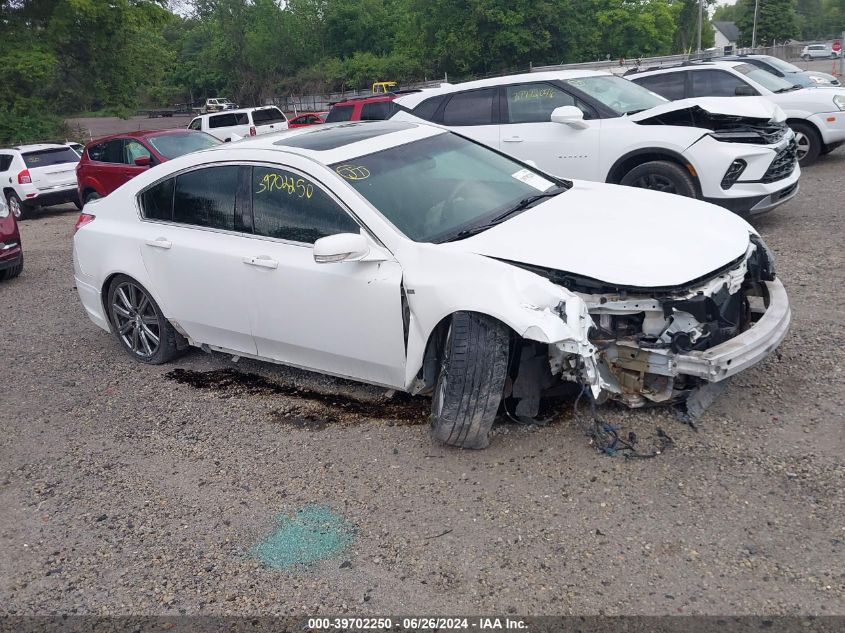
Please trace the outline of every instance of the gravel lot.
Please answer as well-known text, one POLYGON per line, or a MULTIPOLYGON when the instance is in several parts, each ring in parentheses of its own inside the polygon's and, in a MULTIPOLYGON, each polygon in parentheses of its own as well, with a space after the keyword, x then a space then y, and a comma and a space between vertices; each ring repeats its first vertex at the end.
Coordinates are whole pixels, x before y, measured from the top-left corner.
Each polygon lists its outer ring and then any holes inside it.
POLYGON ((0 393, 0 613, 179 614, 455 613, 584 614, 845 614, 845 504, 843 454, 845 259, 842 254, 844 149, 804 172, 800 197, 756 223, 779 257, 779 271, 792 298, 794 325, 779 354, 738 377, 692 431, 664 408, 632 412, 613 406, 602 407, 602 416, 636 432, 645 448, 654 445, 658 426, 675 439, 673 448, 652 460, 597 456, 566 408, 547 429, 501 424, 488 451, 466 452, 439 447, 428 440, 424 400, 387 399, 384 391, 292 370, 192 351, 170 366, 148 367, 131 362, 112 338, 87 321, 73 287, 70 242, 76 213, 50 209, 21 224, 27 263, 22 277, 0 286, 0 355, 5 378, 0 393), (276 514, 292 514, 313 503, 330 508, 355 528, 350 543, 341 553, 313 565, 284 571, 266 568, 249 551, 272 531, 276 514), (235 368, 230 372, 199 376, 209 389, 168 378, 174 368, 200 372, 235 368))

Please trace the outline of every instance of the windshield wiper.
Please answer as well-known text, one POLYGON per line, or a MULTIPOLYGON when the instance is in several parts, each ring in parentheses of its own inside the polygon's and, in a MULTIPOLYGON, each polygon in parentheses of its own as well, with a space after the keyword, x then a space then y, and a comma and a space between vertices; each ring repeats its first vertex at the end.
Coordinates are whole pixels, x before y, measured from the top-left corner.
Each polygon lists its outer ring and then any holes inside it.
POLYGON ((803 88, 803 86, 796 84, 794 84, 794 85, 776 90, 775 93, 783 93, 796 90, 803 88))
POLYGON ((647 110, 649 108, 638 108, 640 109, 635 109, 624 112, 624 115, 628 116, 636 114, 643 111, 647 110))
POLYGON ((521 199, 502 213, 490 220, 489 222, 462 230, 452 237, 444 241, 453 241, 467 238, 500 224, 513 215, 529 208, 544 199, 553 197, 569 189, 569 186, 558 186, 541 193, 528 196, 521 199))

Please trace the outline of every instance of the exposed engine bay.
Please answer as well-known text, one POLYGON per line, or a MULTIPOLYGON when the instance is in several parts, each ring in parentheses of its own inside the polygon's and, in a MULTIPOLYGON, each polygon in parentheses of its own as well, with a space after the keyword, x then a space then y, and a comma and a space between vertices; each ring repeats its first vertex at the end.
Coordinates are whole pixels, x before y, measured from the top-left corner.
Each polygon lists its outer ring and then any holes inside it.
MULTIPOLYGON (((753 326, 768 309, 765 282, 774 280, 773 260, 764 243, 753 235, 746 254, 721 269, 680 288, 622 288, 559 271, 518 264, 572 291, 584 301, 595 325, 590 332, 590 341, 596 348, 596 368, 601 386, 597 400, 615 399, 631 407, 684 401, 702 386, 722 379, 713 369, 702 375, 701 368, 686 367, 682 361, 690 354, 707 350, 729 341, 753 326)), ((521 345, 511 396, 518 400, 518 414, 527 417, 535 416, 541 390, 561 380, 584 382, 584 361, 554 345, 547 345, 547 356, 536 342, 524 341, 521 345)))

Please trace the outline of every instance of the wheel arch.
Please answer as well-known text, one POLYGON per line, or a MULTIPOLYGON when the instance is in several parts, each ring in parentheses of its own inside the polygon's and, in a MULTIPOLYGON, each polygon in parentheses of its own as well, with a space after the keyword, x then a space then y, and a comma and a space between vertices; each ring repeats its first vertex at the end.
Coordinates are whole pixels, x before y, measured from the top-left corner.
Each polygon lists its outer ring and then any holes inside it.
POLYGON ((667 161, 675 164, 688 172, 692 178, 696 191, 696 197, 701 199, 702 191, 699 177, 693 165, 679 153, 670 149, 654 147, 650 148, 643 148, 631 151, 619 158, 608 171, 606 182, 612 184, 619 184, 624 176, 635 167, 645 162, 656 161, 667 161))

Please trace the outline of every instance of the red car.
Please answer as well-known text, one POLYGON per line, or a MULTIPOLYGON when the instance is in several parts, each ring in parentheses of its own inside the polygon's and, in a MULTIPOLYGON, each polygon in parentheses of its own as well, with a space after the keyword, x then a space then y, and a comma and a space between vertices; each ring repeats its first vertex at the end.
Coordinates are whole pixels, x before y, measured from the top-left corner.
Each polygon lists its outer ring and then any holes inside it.
POLYGON ((84 203, 92 199, 105 196, 150 167, 181 155, 218 145, 221 141, 201 131, 181 129, 168 130, 142 131, 114 135, 94 140, 85 146, 81 159, 76 168, 77 181, 80 198, 84 203))
POLYGON ((288 127, 289 129, 309 126, 312 125, 324 123, 327 112, 305 112, 307 113, 302 113, 292 118, 288 119, 288 127))
POLYGON ((21 240, 16 219, 4 201, 0 199, 0 281, 17 277, 23 269, 23 254, 21 240))
POLYGON ((388 94, 354 98, 334 103, 325 119, 326 123, 363 120, 386 120, 394 113, 395 107, 392 103, 399 93, 390 93, 388 94))

